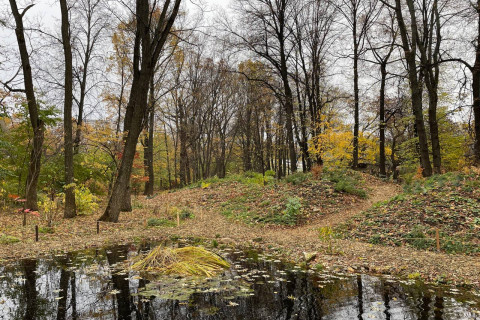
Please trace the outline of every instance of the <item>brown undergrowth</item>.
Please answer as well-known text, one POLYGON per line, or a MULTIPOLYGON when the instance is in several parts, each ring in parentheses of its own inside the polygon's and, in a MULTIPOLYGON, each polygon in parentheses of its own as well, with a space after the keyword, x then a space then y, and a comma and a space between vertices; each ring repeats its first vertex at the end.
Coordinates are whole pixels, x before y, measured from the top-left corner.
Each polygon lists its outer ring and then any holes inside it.
POLYGON ((34 242, 34 225, 40 221, 30 218, 26 227, 21 227, 22 219, 17 213, 1 213, 0 219, 1 232, 19 238, 20 242, 0 245, 0 259, 34 257, 42 253, 77 250, 88 247, 145 240, 162 240, 167 238, 190 237, 201 238, 216 245, 236 245, 260 248, 287 258, 301 262, 305 252, 317 252, 317 259, 310 264, 321 266, 326 270, 337 271, 379 273, 399 275, 420 274, 422 278, 429 281, 444 282, 455 284, 467 284, 480 287, 479 280, 480 260, 474 257, 421 251, 405 247, 387 247, 356 241, 352 239, 333 239, 329 242, 319 238, 319 227, 332 227, 344 222, 380 201, 385 201, 402 192, 398 186, 364 175, 364 186, 368 191, 369 195, 367 199, 339 193, 338 206, 332 206, 330 210, 322 207, 322 194, 315 194, 315 187, 310 189, 304 184, 300 185, 286 184, 266 188, 262 197, 281 198, 286 194, 302 197, 305 211, 305 219, 297 227, 264 223, 249 223, 245 220, 227 217, 222 213, 223 203, 239 196, 246 192, 243 186, 237 183, 220 183, 207 186, 162 193, 151 199, 140 197, 134 200, 134 211, 130 213, 122 213, 118 224, 100 223, 100 233, 96 235, 96 219, 98 215, 81 217, 71 220, 56 219, 54 226, 55 232, 51 234, 41 234, 39 243, 34 242), (175 222, 174 226, 164 227, 148 227, 147 220, 155 217, 175 222), (185 220, 180 217, 186 212, 192 212, 185 220), (177 227, 177 218, 180 223, 177 227))

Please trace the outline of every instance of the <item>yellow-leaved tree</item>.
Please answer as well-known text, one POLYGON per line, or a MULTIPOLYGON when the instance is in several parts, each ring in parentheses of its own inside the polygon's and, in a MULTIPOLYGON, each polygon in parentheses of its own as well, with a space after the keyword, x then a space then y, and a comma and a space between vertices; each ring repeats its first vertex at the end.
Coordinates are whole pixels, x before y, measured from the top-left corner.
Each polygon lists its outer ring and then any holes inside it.
MULTIPOLYGON (((321 157, 324 164, 328 166, 345 167, 350 166, 353 160, 353 134, 350 125, 346 124, 337 116, 328 117, 322 114, 319 134, 309 141, 309 151, 313 156, 317 155, 321 157)), ((378 140, 377 138, 364 132, 359 132, 359 162, 364 163, 371 164, 375 163, 379 151, 378 140)), ((386 150, 387 155, 391 153, 391 150, 386 150)))

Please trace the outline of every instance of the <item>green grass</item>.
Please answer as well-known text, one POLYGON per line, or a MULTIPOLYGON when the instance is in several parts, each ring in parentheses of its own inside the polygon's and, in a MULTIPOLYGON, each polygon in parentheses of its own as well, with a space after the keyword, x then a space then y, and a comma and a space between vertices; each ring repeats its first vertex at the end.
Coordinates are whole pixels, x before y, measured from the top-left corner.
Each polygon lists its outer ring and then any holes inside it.
POLYGON ((204 188, 217 185, 223 183, 229 184, 232 183, 240 183, 247 186, 254 185, 259 185, 261 186, 271 184, 275 180, 273 171, 268 171, 265 173, 265 177, 260 173, 249 171, 242 173, 238 174, 228 174, 225 178, 221 179, 216 176, 212 177, 194 183, 187 187, 190 188, 204 188))
POLYGON ((261 200, 261 194, 258 194, 253 191, 250 195, 245 195, 233 198, 221 204, 223 208, 221 212, 225 217, 241 221, 247 224, 269 224, 293 226, 299 223, 303 215, 303 207, 302 200, 297 197, 282 197, 274 201, 272 200, 261 200))
POLYGON ((55 233, 55 230, 51 227, 39 227, 39 233, 46 234, 51 234, 55 233))
POLYGON ((421 250, 437 251, 436 229, 439 233, 440 250, 445 253, 478 255, 480 251, 480 234, 479 230, 480 220, 480 189, 475 186, 480 186, 480 174, 470 173, 451 172, 443 175, 436 175, 426 179, 422 179, 408 183, 404 187, 404 193, 400 194, 385 202, 379 203, 346 223, 336 228, 345 238, 356 238, 374 244, 397 246, 409 246, 421 250))
POLYGON ((10 236, 3 234, 0 237, 0 244, 10 244, 20 242, 20 239, 17 238, 13 236, 10 236))
POLYGON ((167 219, 157 218, 150 218, 149 220, 148 218, 147 225, 150 227, 175 227, 176 225, 177 224, 173 221, 167 219))
POLYGON ((367 191, 361 187, 363 180, 360 174, 352 170, 336 168, 325 169, 322 177, 323 179, 334 183, 334 190, 337 192, 342 192, 358 196, 364 199, 368 197, 367 191))
POLYGON ((285 177, 285 181, 294 185, 300 185, 306 181, 306 180, 312 175, 308 173, 298 172, 289 175, 285 177))

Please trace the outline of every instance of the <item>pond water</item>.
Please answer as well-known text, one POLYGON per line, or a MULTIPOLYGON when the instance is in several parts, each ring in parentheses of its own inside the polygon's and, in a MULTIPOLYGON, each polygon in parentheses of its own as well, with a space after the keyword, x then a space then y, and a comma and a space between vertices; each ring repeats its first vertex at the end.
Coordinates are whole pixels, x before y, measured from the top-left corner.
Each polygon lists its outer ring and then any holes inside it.
POLYGON ((219 250, 217 251, 232 264, 231 269, 216 278, 201 280, 192 280, 173 277, 152 281, 137 273, 125 270, 126 260, 135 256, 141 251, 149 250, 147 246, 135 245, 127 245, 59 255, 37 260, 27 260, 0 266, 0 319, 214 319, 426 319, 480 319, 480 296, 477 292, 461 291, 454 288, 426 286, 414 281, 406 281, 390 278, 379 278, 367 275, 322 274, 321 272, 305 271, 296 266, 251 251, 219 250))

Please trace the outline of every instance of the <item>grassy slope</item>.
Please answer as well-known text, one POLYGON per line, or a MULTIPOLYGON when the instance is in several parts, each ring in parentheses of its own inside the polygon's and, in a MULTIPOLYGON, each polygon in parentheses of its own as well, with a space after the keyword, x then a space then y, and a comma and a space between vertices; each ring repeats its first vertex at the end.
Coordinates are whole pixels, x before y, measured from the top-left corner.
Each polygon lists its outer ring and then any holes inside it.
POLYGON ((343 208, 367 196, 367 190, 361 189, 362 175, 349 171, 326 172, 316 179, 310 174, 297 173, 279 181, 268 176, 265 184, 261 175, 251 173, 241 176, 231 176, 221 180, 210 180, 197 185, 214 191, 215 196, 207 200, 214 206, 218 205, 219 211, 225 216, 233 220, 237 220, 249 224, 286 225, 291 226, 300 225, 326 214, 336 213, 343 208))
POLYGON ((436 229, 439 229, 441 250, 448 253, 480 254, 480 173, 473 171, 462 173, 449 173, 432 177, 425 180, 420 180, 406 186, 405 192, 384 203, 380 203, 336 229, 344 236, 352 237, 374 244, 392 245, 396 246, 407 245, 419 249, 436 251, 436 229))

